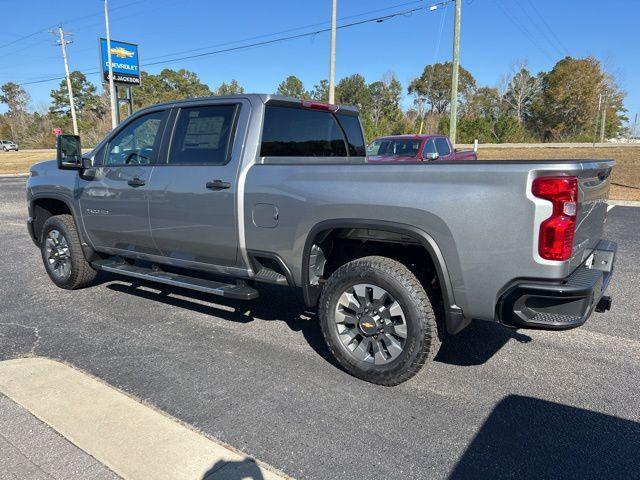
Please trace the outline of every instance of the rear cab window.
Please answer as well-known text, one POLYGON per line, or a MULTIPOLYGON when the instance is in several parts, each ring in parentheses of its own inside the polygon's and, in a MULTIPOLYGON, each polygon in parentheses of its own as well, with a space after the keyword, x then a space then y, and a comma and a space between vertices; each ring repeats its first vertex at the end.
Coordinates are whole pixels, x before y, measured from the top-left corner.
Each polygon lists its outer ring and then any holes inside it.
POLYGON ((264 122, 260 155, 264 157, 332 157, 365 156, 364 138, 357 116, 326 111, 283 106, 267 105, 265 109, 264 122))
POLYGON ((435 139, 435 143, 437 150, 438 155, 441 156, 446 156, 450 155, 451 151, 449 144, 449 142, 443 137, 436 137, 435 139))

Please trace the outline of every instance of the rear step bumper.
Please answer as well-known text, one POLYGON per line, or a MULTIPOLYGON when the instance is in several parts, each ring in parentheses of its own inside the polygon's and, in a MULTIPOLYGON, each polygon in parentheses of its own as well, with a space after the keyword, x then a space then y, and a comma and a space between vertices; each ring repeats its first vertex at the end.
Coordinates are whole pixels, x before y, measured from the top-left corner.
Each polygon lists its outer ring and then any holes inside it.
POLYGON ((92 266, 97 269, 149 281, 198 291, 240 300, 251 300, 258 297, 258 291, 250 287, 241 281, 235 284, 229 284, 212 280, 173 273, 154 268, 149 268, 130 264, 116 260, 109 259, 107 260, 100 260, 92 263, 92 266))
POLYGON ((617 244, 611 241, 601 240, 594 251, 591 266, 585 263, 578 267, 570 276, 559 282, 521 281, 510 287, 500 299, 497 306, 497 315, 500 322, 509 326, 523 328, 552 329, 558 330, 574 328, 583 324, 594 310, 601 312, 609 309, 611 305, 611 297, 603 296, 612 276, 617 244))

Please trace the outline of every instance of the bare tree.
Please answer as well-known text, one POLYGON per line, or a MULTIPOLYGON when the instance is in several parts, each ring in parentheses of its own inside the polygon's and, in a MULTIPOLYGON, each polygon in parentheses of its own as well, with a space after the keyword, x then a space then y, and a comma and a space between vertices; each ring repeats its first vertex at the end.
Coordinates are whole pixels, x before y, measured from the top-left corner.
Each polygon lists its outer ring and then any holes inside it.
POLYGON ((540 91, 541 85, 540 77, 532 76, 528 70, 526 61, 520 61, 513 64, 508 74, 502 78, 499 88, 502 97, 508 105, 520 124, 524 122, 530 110, 531 104, 540 91))

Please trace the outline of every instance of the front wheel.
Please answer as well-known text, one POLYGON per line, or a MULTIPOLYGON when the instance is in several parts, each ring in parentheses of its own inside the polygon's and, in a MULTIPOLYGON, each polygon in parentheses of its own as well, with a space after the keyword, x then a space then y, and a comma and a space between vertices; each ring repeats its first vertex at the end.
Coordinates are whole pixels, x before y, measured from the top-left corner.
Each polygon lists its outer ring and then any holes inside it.
POLYGON ((86 260, 82 251, 80 241, 72 215, 63 214, 48 218, 43 225, 41 244, 41 252, 43 261, 48 274, 51 279, 58 287, 66 289, 78 289, 92 284, 98 274, 86 260))
POLYGON ((435 356, 440 346, 440 335, 437 319, 428 296, 418 279, 405 265, 393 259, 377 256, 370 256, 351 261, 337 269, 326 282, 320 301, 320 319, 323 335, 333 355, 347 371, 357 377, 373 383, 389 386, 397 385, 414 376, 426 362, 435 356))

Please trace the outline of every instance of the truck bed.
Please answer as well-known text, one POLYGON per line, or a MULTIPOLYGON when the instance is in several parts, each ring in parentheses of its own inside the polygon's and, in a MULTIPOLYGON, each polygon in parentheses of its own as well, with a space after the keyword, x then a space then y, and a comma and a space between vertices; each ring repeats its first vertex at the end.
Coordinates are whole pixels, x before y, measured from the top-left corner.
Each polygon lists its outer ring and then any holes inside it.
POLYGON ((345 164, 313 159, 298 163, 297 159, 265 158, 246 173, 246 205, 274 204, 278 211, 278 228, 257 228, 252 219, 253 209, 245 208, 246 243, 249 249, 276 251, 290 268, 297 284, 302 281, 302 268, 296 268, 302 258, 306 234, 322 222, 355 219, 363 223, 383 221, 402 223, 427 233, 442 252, 457 306, 473 318, 494 319, 497 299, 514 277, 556 279, 566 278, 599 241, 613 161, 531 161, 527 160, 434 162, 426 164, 345 164), (531 179, 539 175, 576 175, 580 180, 579 218, 574 257, 570 262, 551 262, 537 258, 537 237, 540 222, 548 216, 549 201, 534 198, 530 193, 531 179), (606 178, 598 181, 596 172, 605 172, 606 178))

